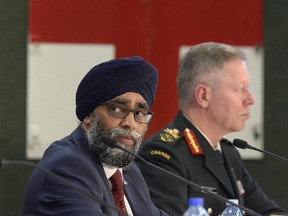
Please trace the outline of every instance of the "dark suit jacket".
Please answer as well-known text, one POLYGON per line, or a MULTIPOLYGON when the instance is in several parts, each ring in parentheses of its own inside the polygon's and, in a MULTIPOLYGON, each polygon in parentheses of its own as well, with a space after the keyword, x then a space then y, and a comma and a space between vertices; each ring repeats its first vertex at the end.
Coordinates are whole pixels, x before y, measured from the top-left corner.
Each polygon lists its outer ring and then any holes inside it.
MULTIPOLYGON (((80 126, 71 135, 59 141, 53 143, 45 152, 39 164, 39 166, 48 170, 60 176, 68 181, 69 185, 65 183, 57 178, 38 169, 35 169, 29 181, 24 198, 23 206, 21 215, 30 216, 52 216, 63 215, 72 216, 96 216, 104 215, 115 216, 119 214, 111 208, 116 208, 106 175, 96 153, 91 151, 83 130, 80 126)), ((152 202, 145 182, 137 166, 133 162, 123 170, 123 175, 126 183, 125 188, 125 194, 133 212, 134 216, 142 216, 153 215, 158 216, 167 214, 156 208, 152 202)))
MULTIPOLYGON (((222 152, 225 160, 223 165, 214 150, 203 135, 187 120, 181 112, 179 112, 173 122, 169 124, 153 136, 147 139, 141 147, 139 154, 147 160, 189 180, 212 192, 230 199, 238 199, 239 203, 263 215, 268 213, 281 211, 274 201, 268 199, 256 182, 250 175, 244 165, 238 152, 230 142, 226 140, 221 141, 222 152), (190 138, 195 148, 200 147, 201 151, 197 154, 191 150, 188 143, 183 135, 186 128, 191 130, 190 138)), ((212 215, 218 215, 223 211, 225 204, 194 188, 192 188, 183 183, 178 181, 159 171, 148 166, 140 160, 136 159, 140 169, 147 183, 152 199, 156 206, 162 209, 171 215, 176 216, 181 216, 187 207, 187 201, 189 197, 199 196, 204 197, 205 203, 205 208, 212 210, 212 215)))

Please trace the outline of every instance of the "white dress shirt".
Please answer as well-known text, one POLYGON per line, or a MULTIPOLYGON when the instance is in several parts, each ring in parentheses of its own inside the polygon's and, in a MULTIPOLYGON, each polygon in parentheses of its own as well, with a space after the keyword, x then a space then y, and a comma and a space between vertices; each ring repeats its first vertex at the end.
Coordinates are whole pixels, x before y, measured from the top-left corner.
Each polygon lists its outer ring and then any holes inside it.
MULTIPOLYGON (((106 164, 102 164, 107 178, 109 183, 110 187, 112 187, 110 182, 109 179, 116 171, 118 169, 115 167, 110 166, 106 164)), ((124 195, 124 199, 127 212, 129 216, 133 216, 133 214, 130 206, 125 194, 124 195)), ((122 170, 121 168, 117 168, 120 170, 122 177, 124 185, 124 186, 128 183, 126 183, 124 178, 123 177, 122 170)))

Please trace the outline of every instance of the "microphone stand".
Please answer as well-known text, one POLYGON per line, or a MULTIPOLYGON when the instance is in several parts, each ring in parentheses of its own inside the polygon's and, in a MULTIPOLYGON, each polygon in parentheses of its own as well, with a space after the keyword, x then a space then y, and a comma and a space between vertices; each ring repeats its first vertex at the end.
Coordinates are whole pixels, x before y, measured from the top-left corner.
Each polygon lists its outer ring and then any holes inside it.
POLYGON ((146 160, 142 157, 124 148, 115 141, 112 144, 109 140, 109 143, 105 143, 106 139, 107 138, 103 139, 104 143, 108 145, 109 147, 114 148, 116 148, 115 147, 124 151, 136 157, 145 163, 171 176, 177 180, 181 182, 185 182, 188 185, 199 190, 204 192, 208 194, 212 197, 226 203, 229 203, 238 207, 251 215, 256 216, 261 216, 261 215, 241 205, 237 204, 236 204, 221 196, 217 194, 212 193, 198 185, 188 180, 165 169, 150 162, 146 160))
POLYGON ((270 152, 266 151, 267 150, 262 150, 249 145, 248 146, 247 148, 250 149, 261 152, 277 159, 279 159, 285 163, 288 164, 288 159, 285 158, 270 152))
POLYGON ((245 141, 240 139, 234 139, 233 141, 233 145, 236 147, 243 149, 247 148, 253 150, 263 153, 280 160, 286 163, 287 165, 288 163, 288 159, 275 154, 267 151, 266 150, 262 150, 255 147, 249 144, 245 141))

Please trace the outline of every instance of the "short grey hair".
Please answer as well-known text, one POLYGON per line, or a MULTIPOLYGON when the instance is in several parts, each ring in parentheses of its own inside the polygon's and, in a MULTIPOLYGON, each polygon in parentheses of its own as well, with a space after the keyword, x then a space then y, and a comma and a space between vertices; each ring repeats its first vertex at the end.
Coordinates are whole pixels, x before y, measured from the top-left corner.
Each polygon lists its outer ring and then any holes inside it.
POLYGON ((219 72, 223 66, 225 62, 234 59, 240 59, 245 61, 247 60, 245 55, 242 51, 237 48, 233 46, 221 43, 211 42, 206 42, 191 47, 183 56, 180 61, 177 77, 177 86, 179 103, 190 103, 193 99, 192 95, 194 92, 196 85, 210 79, 213 81, 220 75, 219 72))

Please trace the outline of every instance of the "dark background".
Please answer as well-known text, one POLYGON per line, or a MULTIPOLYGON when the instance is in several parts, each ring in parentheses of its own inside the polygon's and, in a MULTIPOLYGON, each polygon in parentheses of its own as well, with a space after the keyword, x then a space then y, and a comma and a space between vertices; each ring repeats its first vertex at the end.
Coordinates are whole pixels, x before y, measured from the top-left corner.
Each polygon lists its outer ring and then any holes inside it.
MULTIPOLYGON (((1 0, 0 3, 0 157, 12 160, 25 160, 26 120, 26 85, 27 55, 28 1, 20 0, 1 0)), ((264 131, 265 149, 285 157, 287 156, 288 148, 288 135, 287 126, 288 114, 287 110, 288 102, 288 90, 287 86, 288 80, 288 0, 264 0, 264 40, 263 45, 265 49, 265 69, 264 124, 265 126, 264 131)), ((287 165, 275 159, 265 156, 263 161, 244 161, 248 169, 257 180, 269 196, 274 198, 282 207, 288 209, 288 205, 286 195, 288 188, 287 184, 288 178, 287 165)), ((7 216, 19 215, 24 189, 32 170, 30 167, 20 166, 6 166, 0 168, 0 215, 7 216)), ((250 32, 242 32, 244 36, 250 32)))

